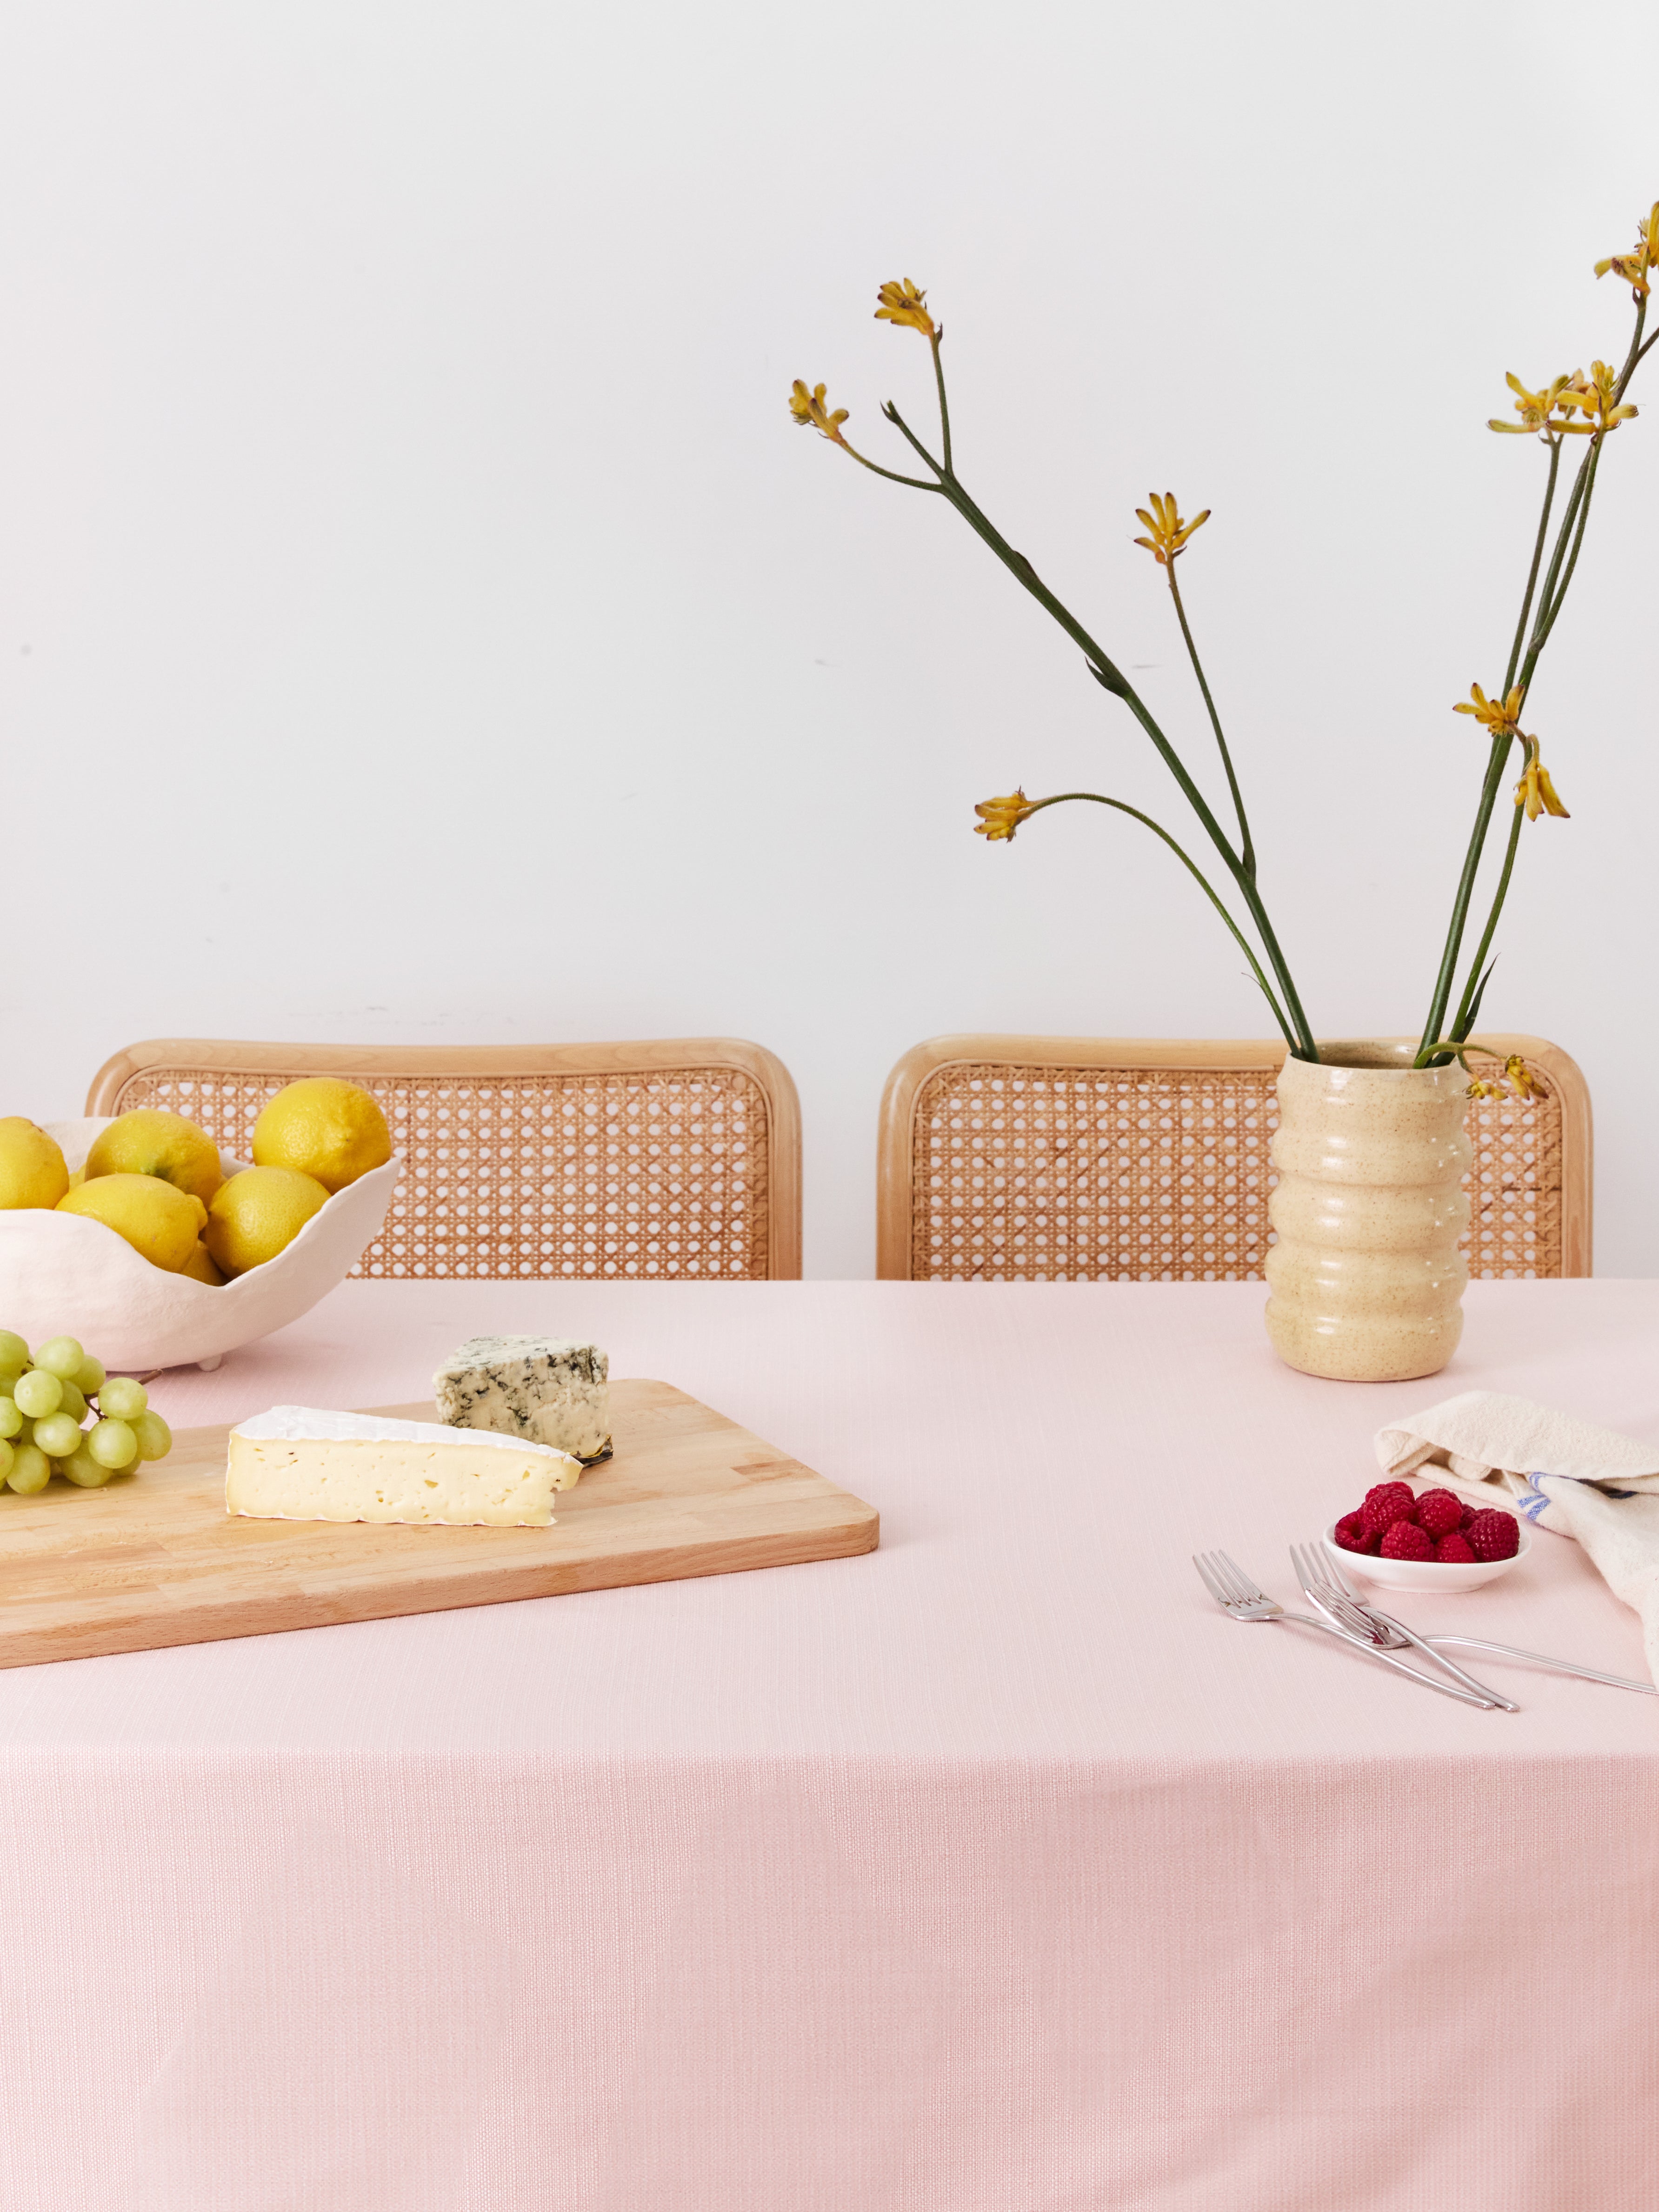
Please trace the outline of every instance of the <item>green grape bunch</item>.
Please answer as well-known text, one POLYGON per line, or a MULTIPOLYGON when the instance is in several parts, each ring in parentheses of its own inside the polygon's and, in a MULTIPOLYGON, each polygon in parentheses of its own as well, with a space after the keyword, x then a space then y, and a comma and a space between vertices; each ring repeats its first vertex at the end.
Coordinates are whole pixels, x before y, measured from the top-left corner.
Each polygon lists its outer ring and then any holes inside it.
POLYGON ((166 1456, 173 1441, 167 1423, 149 1407, 144 1385, 127 1376, 107 1376, 103 1364, 70 1335, 55 1336, 33 1353, 22 1336, 0 1328, 0 1478, 13 1492, 29 1497, 44 1490, 55 1474, 83 1488, 100 1488, 117 1474, 166 1456))

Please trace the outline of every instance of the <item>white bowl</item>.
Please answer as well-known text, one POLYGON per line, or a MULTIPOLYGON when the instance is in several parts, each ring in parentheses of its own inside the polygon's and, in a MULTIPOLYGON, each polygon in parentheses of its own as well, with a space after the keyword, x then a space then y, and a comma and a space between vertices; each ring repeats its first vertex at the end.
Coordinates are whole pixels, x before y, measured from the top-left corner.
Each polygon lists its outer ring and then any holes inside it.
POLYGON ((1516 1516, 1520 1540, 1516 1554, 1498 1561, 1459 1563, 1395 1559, 1349 1552, 1336 1543, 1334 1522, 1324 1536, 1325 1549, 1343 1568, 1383 1588, 1423 1593, 1457 1594, 1478 1588, 1504 1575, 1527 1557, 1530 1548, 1530 1529, 1526 1521, 1516 1516))
MULTIPOLYGON (((335 1194, 276 1257, 219 1287, 155 1267, 112 1230, 90 1218, 43 1209, 0 1209, 0 1324, 35 1345, 57 1334, 71 1334, 111 1370, 137 1370, 196 1363, 214 1367, 224 1354, 280 1328, 306 1312, 344 1278, 381 1230, 403 1161, 398 1157, 335 1194)), ((94 1138, 109 1121, 88 1119, 41 1125, 60 1144, 71 1170, 82 1164, 94 1138)), ((248 1164, 222 1152, 227 1175, 248 1164)))

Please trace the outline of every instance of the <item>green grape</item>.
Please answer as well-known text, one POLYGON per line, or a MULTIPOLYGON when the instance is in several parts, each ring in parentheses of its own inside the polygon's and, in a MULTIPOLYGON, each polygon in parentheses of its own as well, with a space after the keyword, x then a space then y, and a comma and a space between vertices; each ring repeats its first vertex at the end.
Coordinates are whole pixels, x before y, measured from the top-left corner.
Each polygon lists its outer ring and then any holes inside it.
POLYGON ((35 1422, 32 1442, 52 1459, 63 1459, 74 1453, 82 1443, 82 1431, 78 1424, 67 1413, 58 1412, 35 1422))
POLYGON ((31 1443, 15 1447, 8 1480, 11 1490, 23 1495, 33 1495, 43 1490, 50 1480, 52 1470, 51 1462, 45 1453, 31 1443))
POLYGON ((11 1395, 23 1370, 0 1364, 0 1395, 11 1395))
POLYGON ((143 1385, 129 1377, 112 1376, 100 1387, 98 1395, 100 1412, 105 1416, 128 1422, 137 1419, 148 1407, 148 1394, 143 1385))
POLYGON ((76 1376, 85 1358, 83 1349, 77 1340, 67 1335, 53 1337, 40 1346, 34 1356, 34 1366, 64 1380, 71 1379, 76 1376))
POLYGON ((114 1473, 128 1466, 137 1457, 138 1445, 133 1430, 123 1419, 103 1418, 87 1434, 85 1448, 100 1465, 114 1473))
POLYGON ((71 1416, 78 1425, 85 1418, 88 1409, 87 1401, 78 1386, 71 1380, 61 1380, 62 1395, 59 1412, 71 1416))
POLYGON ((12 1438, 18 1436, 25 1425, 25 1418, 10 1395, 0 1395, 0 1439, 12 1438))
POLYGON ((34 1368, 20 1377, 13 1393, 14 1401, 21 1412, 33 1419, 51 1415, 58 1410, 62 1401, 62 1387, 58 1377, 44 1370, 34 1368))
POLYGON ((116 1470, 98 1462, 84 1444, 61 1463, 61 1473, 76 1486, 93 1488, 102 1486, 108 1482, 116 1470))
POLYGON ((9 1474, 13 1465, 15 1455, 12 1444, 3 1439, 0 1439, 0 1482, 3 1482, 9 1474))
POLYGON ((29 1349, 25 1340, 14 1332, 0 1328, 0 1368, 21 1370, 28 1365, 30 1358, 29 1349))
POLYGON ((164 1458, 171 1449, 173 1439, 169 1426, 160 1415, 150 1410, 145 1410, 132 1425, 137 1443, 140 1459, 146 1461, 155 1461, 164 1458))
POLYGON ((89 1354, 84 1358, 73 1379, 82 1392, 88 1397, 95 1395, 105 1380, 106 1370, 102 1363, 89 1354))

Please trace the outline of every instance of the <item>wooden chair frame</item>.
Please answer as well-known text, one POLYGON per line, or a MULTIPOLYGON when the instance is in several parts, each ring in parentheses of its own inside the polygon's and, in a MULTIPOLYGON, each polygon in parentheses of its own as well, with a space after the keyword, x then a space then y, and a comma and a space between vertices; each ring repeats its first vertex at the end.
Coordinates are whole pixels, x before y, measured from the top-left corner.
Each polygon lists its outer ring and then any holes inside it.
MULTIPOLYGON (((937 1037, 914 1047, 893 1067, 884 1090, 878 1132, 877 1271, 878 1279, 912 1280, 914 1122, 917 1102, 928 1077, 947 1066, 991 1062, 1013 1067, 1239 1069, 1279 1069, 1287 1054, 1282 1039, 1190 1040, 1030 1036, 1019 1035, 964 1034, 937 1037)), ((1482 1051, 1520 1054, 1549 1077, 1560 1098, 1562 1118, 1562 1275, 1580 1278, 1592 1273, 1593 1121, 1589 1088, 1580 1068, 1564 1049, 1538 1036, 1483 1032, 1482 1051)))
POLYGON ((798 1091, 787 1069, 778 1057, 760 1045, 733 1038, 672 1039, 567 1044, 445 1047, 297 1043, 171 1038, 136 1042, 112 1054, 91 1082, 84 1110, 88 1116, 112 1115, 122 1086, 132 1077, 160 1066, 292 1078, 312 1074, 416 1078, 453 1076, 514 1077, 632 1074, 701 1068, 735 1070, 751 1078, 766 1100, 769 1148, 768 1274, 771 1279, 799 1279, 801 1273, 801 1127, 798 1091))

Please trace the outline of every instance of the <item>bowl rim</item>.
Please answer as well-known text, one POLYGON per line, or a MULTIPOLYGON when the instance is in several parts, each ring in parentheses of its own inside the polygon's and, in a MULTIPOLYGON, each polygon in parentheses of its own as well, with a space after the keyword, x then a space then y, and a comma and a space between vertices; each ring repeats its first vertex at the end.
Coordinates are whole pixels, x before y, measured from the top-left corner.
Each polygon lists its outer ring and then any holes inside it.
POLYGON ((300 1318, 343 1281, 387 1222, 405 1159, 396 1154, 330 1198, 273 1259, 220 1285, 209 1285, 177 1272, 157 1270, 113 1229, 93 1217, 45 1208, 0 1211, 0 1304, 9 1288, 18 1294, 9 1322, 32 1339, 47 1316, 58 1327, 65 1307, 84 1306, 81 1334, 112 1371, 132 1372, 216 1361, 300 1318))

